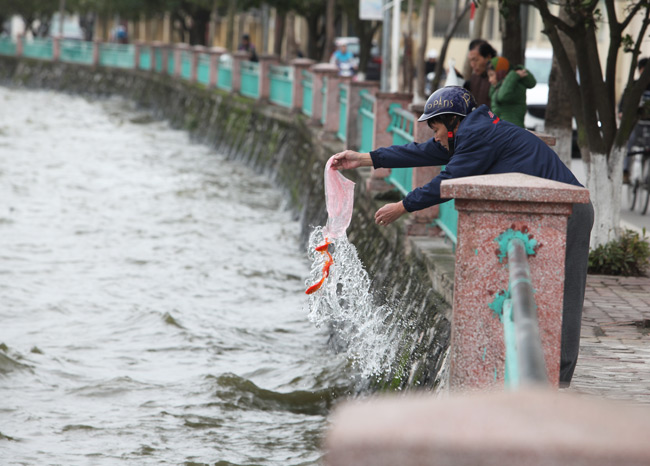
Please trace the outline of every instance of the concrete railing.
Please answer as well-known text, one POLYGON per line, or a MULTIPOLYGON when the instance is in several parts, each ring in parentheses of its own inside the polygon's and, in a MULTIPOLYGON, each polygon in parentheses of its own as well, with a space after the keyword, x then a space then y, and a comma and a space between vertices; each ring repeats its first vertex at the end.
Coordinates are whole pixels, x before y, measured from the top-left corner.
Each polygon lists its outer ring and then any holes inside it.
MULTIPOLYGON (((308 59, 296 59, 283 66, 276 55, 261 55, 258 63, 249 61, 247 53, 242 51, 230 54, 223 48, 190 47, 186 44, 163 44, 159 42, 126 44, 64 40, 58 38, 27 40, 22 36, 16 41, 6 38, 0 39, 0 54, 89 65, 139 70, 162 74, 279 106, 304 114, 313 126, 322 127, 324 133, 337 138, 349 148, 366 152, 378 147, 415 141, 422 142, 422 130, 415 122, 421 109, 410 109, 412 94, 378 92, 378 82, 355 81, 339 76, 336 66, 328 63, 318 63, 308 59)), ((367 188, 380 191, 397 188, 402 194, 429 181, 437 173, 436 169, 406 168, 397 170, 383 169, 375 170, 367 188)), ((413 215, 417 227, 409 227, 408 234, 431 234, 436 223, 455 243, 455 219, 457 215, 451 203, 413 215)))

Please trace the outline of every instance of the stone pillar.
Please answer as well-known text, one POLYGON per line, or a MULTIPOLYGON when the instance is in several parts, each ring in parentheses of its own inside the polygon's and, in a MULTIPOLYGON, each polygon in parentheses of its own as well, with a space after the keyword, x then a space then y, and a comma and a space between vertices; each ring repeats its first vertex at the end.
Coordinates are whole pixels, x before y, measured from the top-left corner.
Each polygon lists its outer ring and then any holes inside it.
POLYGON ((249 54, 245 51, 238 51, 233 54, 232 69, 232 93, 239 93, 241 89, 241 62, 249 59, 249 54))
POLYGON ((561 393, 551 390, 524 390, 513 392, 486 392, 438 397, 430 395, 386 396, 341 404, 334 410, 325 442, 323 464, 327 466, 371 465, 376 466, 457 466, 461 465, 540 466, 586 465, 593 466, 637 466, 650 464, 650 443, 646 440, 650 425, 650 416, 643 406, 626 404, 569 393, 561 393))
POLYGON ((361 146, 361 119, 359 115, 359 111, 361 104, 360 91, 367 90, 374 96, 377 92, 379 87, 379 81, 347 81, 346 85, 348 89, 347 98, 348 99, 346 120, 347 122, 347 147, 356 150, 361 146))
POLYGON ((557 387, 559 382, 560 346, 567 218, 572 213, 572 203, 588 203, 590 194, 587 189, 518 173, 475 176, 442 181, 441 195, 446 198, 453 198, 458 212, 458 242, 456 251, 453 312, 450 351, 450 367, 449 384, 452 389, 484 389, 504 386, 504 367, 505 355, 503 337, 504 332, 499 313, 509 285, 507 261, 502 252, 509 234, 523 235, 535 249, 535 254, 528 257, 534 295, 549 383, 557 387))
POLYGON ((191 58, 190 75, 189 82, 193 83, 197 82, 198 78, 198 69, 199 59, 201 54, 206 52, 207 48, 200 45, 195 46, 191 47, 191 58))
POLYGON ((308 69, 315 64, 315 60, 304 58, 298 58, 293 60, 289 63, 293 68, 293 82, 292 87, 293 103, 292 110, 298 112, 302 112, 303 100, 302 71, 308 69))
MULTIPOLYGON (((322 125, 323 109, 323 104, 322 91, 325 78, 329 81, 338 77, 338 67, 335 65, 327 63, 317 63, 310 68, 313 75, 313 90, 312 95, 313 99, 312 108, 312 115, 311 122, 318 125, 322 125)), ((329 94, 329 84, 327 90, 329 94)))
MULTIPOLYGON (((419 211, 414 212, 409 216, 408 235, 427 235, 438 234, 439 228, 432 228, 431 224, 439 215, 439 206, 435 205, 419 211)), ((415 122, 413 130, 414 142, 419 143, 425 142, 433 137, 434 133, 425 122, 416 122, 424 110, 424 104, 409 104, 409 110, 413 113, 415 122)), ((412 182, 414 188, 423 186, 429 182, 441 172, 440 167, 436 166, 431 166, 427 167, 413 167, 412 182)))
POLYGON ((174 67, 173 76, 180 79, 182 72, 182 59, 185 52, 190 50, 190 45, 183 43, 178 43, 173 46, 174 60, 174 67))
POLYGON ((21 57, 23 56, 24 48, 24 41, 25 35, 23 34, 18 34, 16 38, 16 57, 21 57))
POLYGON ((266 102, 270 99, 270 67, 279 63, 279 56, 271 54, 263 54, 259 56, 259 100, 266 102))
POLYGON ((93 67, 95 67, 99 66, 100 60, 100 47, 101 41, 99 40, 94 40, 93 42, 92 59, 92 63, 93 67))
MULTIPOLYGON (((402 108, 406 108, 412 100, 412 94, 404 93, 377 92, 376 96, 374 126, 373 131, 373 147, 374 149, 393 145, 393 135, 387 132, 391 122, 391 117, 389 113, 390 104, 398 103, 402 108)), ((387 168, 372 169, 371 175, 367 182, 367 188, 372 191, 384 191, 392 189, 392 186, 383 180, 390 175, 391 171, 388 167, 387 168)))
POLYGON ((52 58, 53 62, 57 62, 60 60, 61 50, 61 41, 60 37, 56 36, 52 38, 52 58))
POLYGON ((140 56, 143 44, 143 42, 139 40, 134 42, 134 69, 139 71, 140 67, 140 62, 141 64, 140 56))
POLYGON ((213 88, 217 86, 218 79, 219 61, 221 56, 227 53, 226 49, 222 47, 211 47, 208 51, 210 58, 210 68, 209 87, 213 88))

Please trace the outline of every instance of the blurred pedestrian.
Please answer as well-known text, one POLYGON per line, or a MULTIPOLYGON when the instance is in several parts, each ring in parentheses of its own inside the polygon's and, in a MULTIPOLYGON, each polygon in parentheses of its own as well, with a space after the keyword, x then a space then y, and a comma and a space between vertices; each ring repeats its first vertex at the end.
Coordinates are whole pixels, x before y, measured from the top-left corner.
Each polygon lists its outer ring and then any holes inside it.
POLYGON ((488 42, 483 39, 475 39, 470 42, 468 55, 468 59, 472 72, 470 78, 464 83, 464 87, 470 91, 475 98, 478 105, 491 105, 489 93, 490 85, 487 75, 487 65, 490 60, 497 56, 497 52, 488 42))
POLYGON ((347 45, 344 43, 340 43, 337 49, 332 56, 330 62, 337 65, 339 72, 339 76, 349 77, 355 75, 357 66, 356 57, 347 49, 347 45))
POLYGON ((527 110, 526 103, 526 90, 534 87, 537 83, 535 77, 527 70, 521 66, 511 67, 509 61, 504 57, 494 57, 489 61, 487 71, 489 81, 491 85, 489 92, 491 103, 490 108, 497 116, 518 126, 524 128, 524 118, 527 110))
POLYGON ((258 58, 255 47, 251 42, 249 34, 245 34, 242 36, 242 40, 238 48, 239 51, 243 51, 248 52, 249 57, 248 60, 252 62, 257 62, 258 58))

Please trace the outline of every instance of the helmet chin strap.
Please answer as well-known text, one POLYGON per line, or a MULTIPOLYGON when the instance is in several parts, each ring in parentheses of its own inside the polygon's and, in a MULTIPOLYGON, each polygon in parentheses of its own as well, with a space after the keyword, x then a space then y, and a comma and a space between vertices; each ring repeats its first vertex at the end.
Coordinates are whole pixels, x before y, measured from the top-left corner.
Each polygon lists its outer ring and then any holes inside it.
POLYGON ((454 132, 455 128, 458 123, 458 117, 453 117, 445 126, 448 131, 448 150, 450 157, 453 156, 455 148, 455 136, 454 132))

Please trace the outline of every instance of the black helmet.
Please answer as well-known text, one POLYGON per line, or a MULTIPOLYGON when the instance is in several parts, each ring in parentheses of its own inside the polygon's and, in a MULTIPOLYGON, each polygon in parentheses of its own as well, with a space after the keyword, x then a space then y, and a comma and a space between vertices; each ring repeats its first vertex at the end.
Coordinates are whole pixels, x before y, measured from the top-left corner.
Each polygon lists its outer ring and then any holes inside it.
POLYGON ((428 120, 436 116, 446 114, 458 115, 464 117, 477 107, 476 102, 472 94, 467 90, 460 86, 446 86, 435 91, 428 99, 425 105, 424 112, 418 120, 420 122, 428 120))

